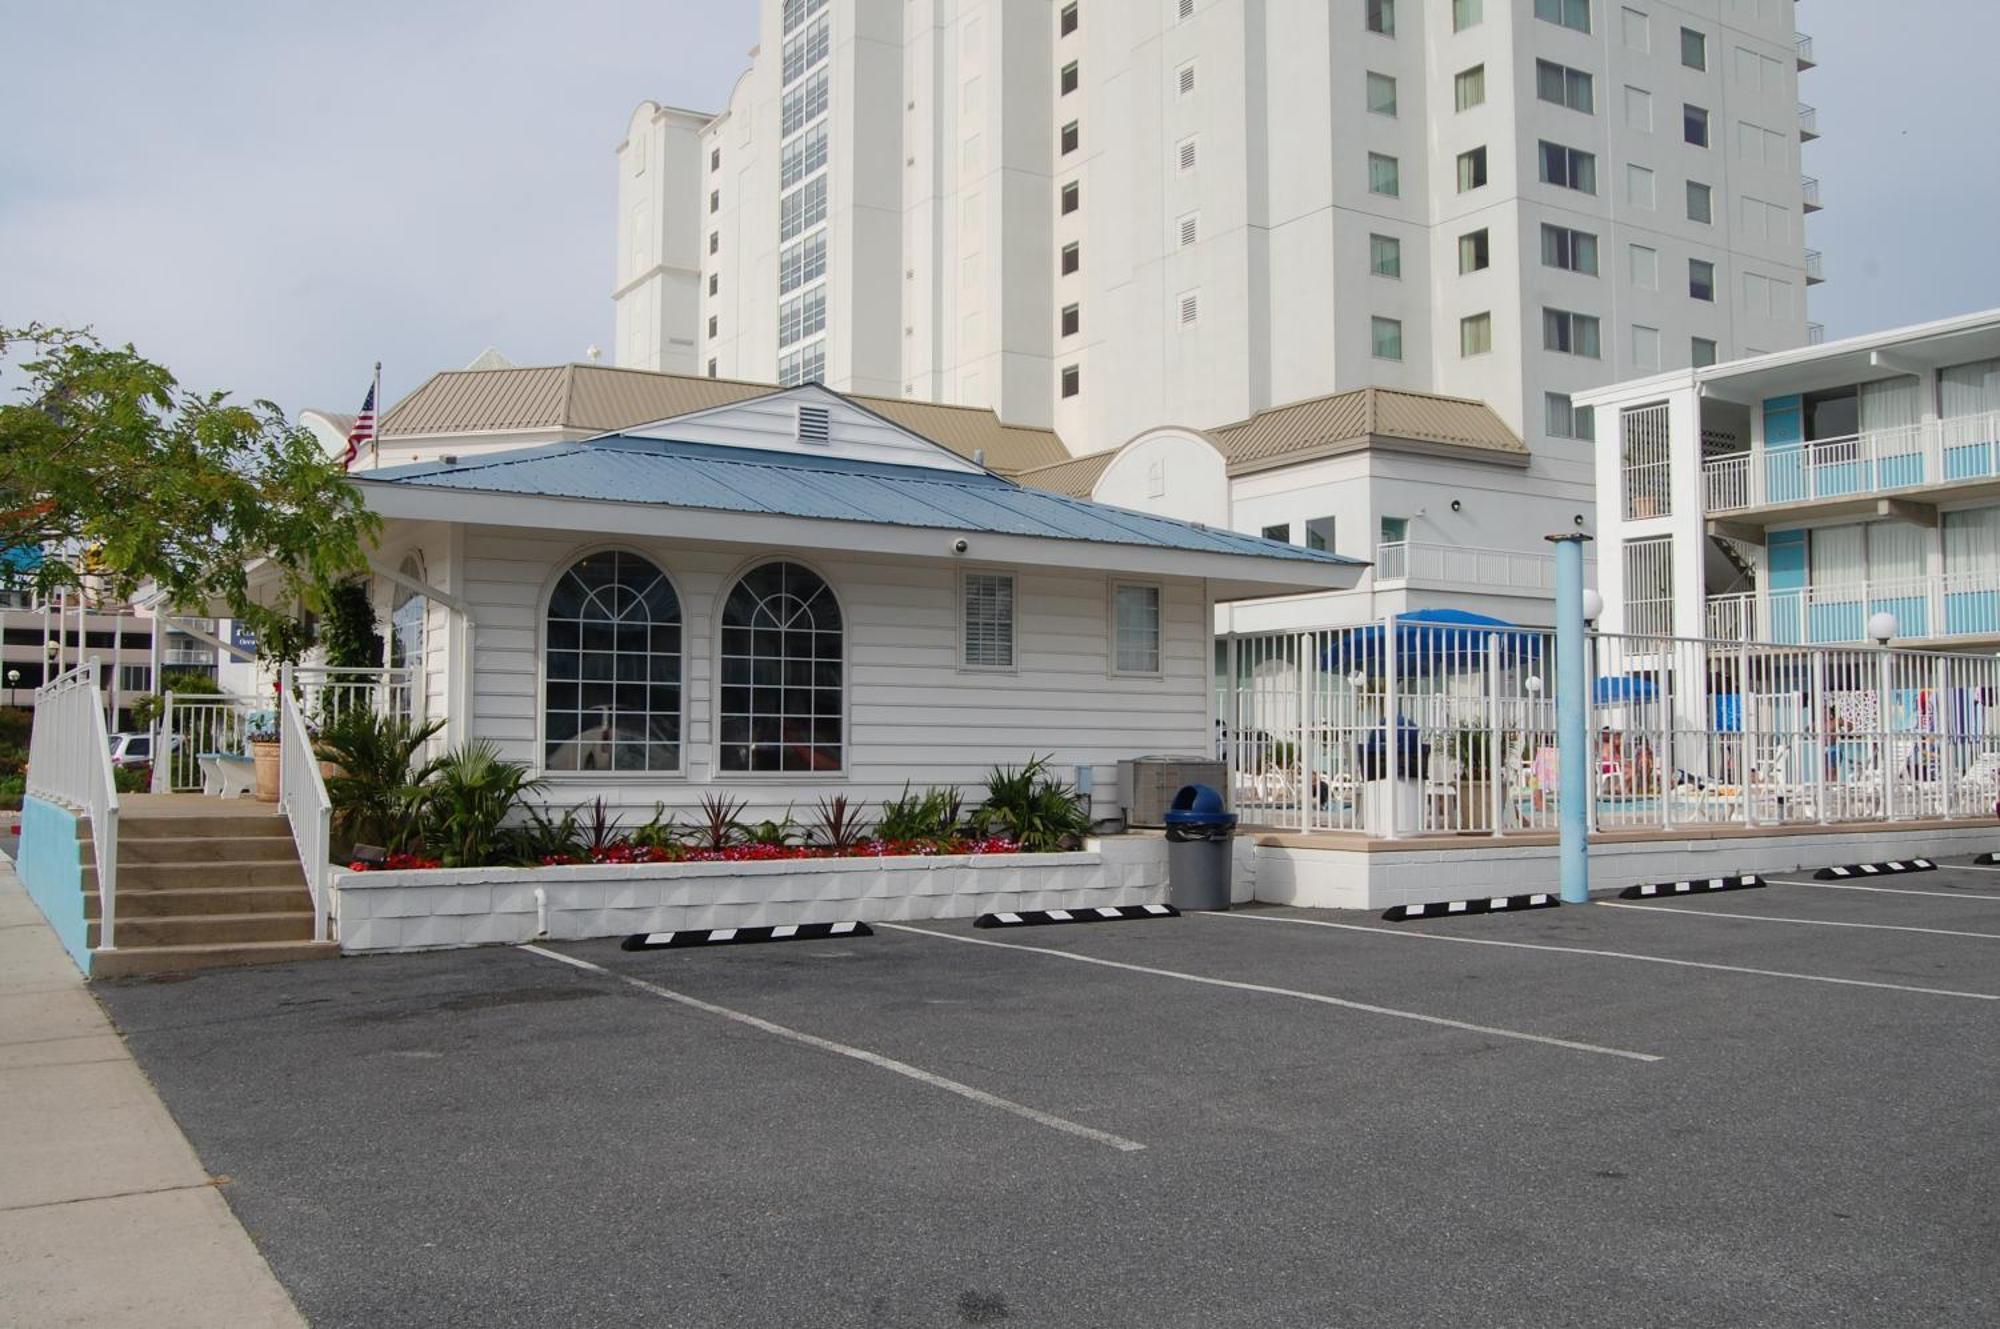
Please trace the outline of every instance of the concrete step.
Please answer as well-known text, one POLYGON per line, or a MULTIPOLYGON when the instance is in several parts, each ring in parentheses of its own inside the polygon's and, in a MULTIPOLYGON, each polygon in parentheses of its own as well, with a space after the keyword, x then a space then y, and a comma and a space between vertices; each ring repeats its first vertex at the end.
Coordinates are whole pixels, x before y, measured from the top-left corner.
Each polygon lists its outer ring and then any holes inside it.
POLYGON ((118 849, 121 868, 134 864, 230 861, 283 861, 295 859, 296 851, 291 836, 129 836, 121 826, 118 849))
MULTIPOLYGON (((303 886, 305 881, 302 867, 295 857, 288 861, 220 861, 181 863, 122 863, 118 873, 118 888, 121 896, 142 891, 202 888, 206 887, 303 886)), ((86 859, 84 886, 85 893, 94 894, 98 888, 95 865, 86 859)))
MULTIPOLYGON (((311 941, 313 933, 313 914, 309 911, 298 913, 210 914, 175 917, 153 917, 119 918, 116 930, 118 948, 150 949, 259 943, 311 941)), ((89 946, 96 947, 101 941, 99 922, 88 924, 89 946)))
POLYGON ((267 941, 208 945, 181 945, 154 947, 120 947, 113 951, 93 950, 91 976, 93 980, 311 960, 336 958, 340 952, 336 942, 288 941, 267 941))
MULTIPOLYGON (((310 895, 302 883, 282 886, 215 886, 121 891, 117 903, 119 920, 153 917, 178 917, 207 914, 235 914, 288 913, 310 908, 310 895)), ((93 889, 84 894, 84 912, 87 920, 99 917, 99 898, 93 889)))
POLYGON ((271 804, 246 804, 257 811, 242 813, 167 815, 121 809, 118 826, 121 841, 126 837, 149 838, 222 837, 232 838, 269 837, 288 838, 291 834, 289 821, 271 804))

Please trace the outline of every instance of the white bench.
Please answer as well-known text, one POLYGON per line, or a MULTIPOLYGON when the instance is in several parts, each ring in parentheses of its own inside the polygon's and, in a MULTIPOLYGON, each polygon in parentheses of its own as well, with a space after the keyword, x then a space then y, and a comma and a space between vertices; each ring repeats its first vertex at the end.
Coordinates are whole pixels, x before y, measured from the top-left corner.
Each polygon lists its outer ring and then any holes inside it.
POLYGON ((255 759, 244 755, 220 753, 199 753, 197 759, 202 776, 204 794, 227 798, 239 797, 255 793, 255 759))

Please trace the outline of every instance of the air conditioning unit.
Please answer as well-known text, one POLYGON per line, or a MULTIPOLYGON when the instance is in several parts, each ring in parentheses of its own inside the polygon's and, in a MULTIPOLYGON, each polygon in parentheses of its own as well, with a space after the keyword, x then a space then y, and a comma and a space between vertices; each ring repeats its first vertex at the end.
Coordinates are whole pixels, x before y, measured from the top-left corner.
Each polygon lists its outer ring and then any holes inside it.
POLYGON ((1118 766, 1119 800, 1127 826, 1157 828, 1165 826, 1164 816, 1178 790, 1188 784, 1205 784, 1227 793, 1225 764, 1220 760, 1196 755, 1150 755, 1120 761, 1118 766))

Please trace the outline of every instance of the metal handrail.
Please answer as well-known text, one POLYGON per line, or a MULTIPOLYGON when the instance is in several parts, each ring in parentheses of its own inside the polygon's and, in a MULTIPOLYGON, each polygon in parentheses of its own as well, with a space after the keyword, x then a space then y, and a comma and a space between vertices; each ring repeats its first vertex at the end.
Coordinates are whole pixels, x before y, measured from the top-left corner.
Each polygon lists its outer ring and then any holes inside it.
POLYGON ((313 739, 295 696, 293 666, 285 665, 280 693, 280 802, 290 825, 313 904, 315 941, 328 941, 331 908, 329 863, 331 802, 326 790, 313 739))
POLYGON ((119 800, 110 757, 109 736, 100 702, 101 659, 94 657, 36 690, 26 789, 29 795, 55 802, 88 816, 98 883, 100 949, 115 949, 117 860, 119 800))

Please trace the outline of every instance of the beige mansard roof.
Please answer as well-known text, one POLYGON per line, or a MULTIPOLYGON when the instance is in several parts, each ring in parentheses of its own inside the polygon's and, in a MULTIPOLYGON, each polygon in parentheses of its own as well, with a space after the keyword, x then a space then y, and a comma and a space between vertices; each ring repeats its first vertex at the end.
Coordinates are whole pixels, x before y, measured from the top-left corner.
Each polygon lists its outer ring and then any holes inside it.
MULTIPOLYGON (((433 436, 492 434, 531 430, 618 431, 776 392, 775 385, 582 364, 439 372, 395 404, 381 423, 384 442, 433 436)), ((848 400, 968 457, 983 450, 988 467, 1006 475, 1067 460, 1068 453, 1053 431, 1005 424, 989 409, 851 394, 848 400)))

